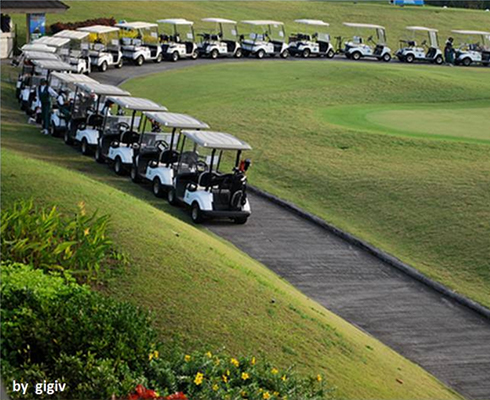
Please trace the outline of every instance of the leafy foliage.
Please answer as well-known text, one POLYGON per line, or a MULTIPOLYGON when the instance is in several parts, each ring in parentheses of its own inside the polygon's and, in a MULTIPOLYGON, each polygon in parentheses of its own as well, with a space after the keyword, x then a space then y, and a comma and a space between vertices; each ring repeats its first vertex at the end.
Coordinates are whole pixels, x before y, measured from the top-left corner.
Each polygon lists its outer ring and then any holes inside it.
POLYGON ((55 34, 63 30, 76 30, 77 28, 96 25, 113 26, 116 24, 116 20, 112 17, 110 18, 102 18, 88 19, 83 21, 71 22, 58 22, 51 24, 49 28, 52 34, 55 34))

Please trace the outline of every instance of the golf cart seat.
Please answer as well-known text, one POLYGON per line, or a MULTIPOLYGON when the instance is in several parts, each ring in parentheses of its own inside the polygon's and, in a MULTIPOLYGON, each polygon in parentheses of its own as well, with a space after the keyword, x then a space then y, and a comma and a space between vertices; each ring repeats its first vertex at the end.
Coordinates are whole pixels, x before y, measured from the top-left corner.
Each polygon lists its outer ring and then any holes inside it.
POLYGON ((412 40, 409 40, 408 42, 408 46, 413 47, 415 47, 417 45, 416 41, 412 40))
POLYGON ((177 151, 167 149, 162 152, 161 153, 160 158, 160 162, 166 164, 172 164, 176 162, 177 162, 179 154, 177 151))
POLYGON ((102 115, 94 114, 93 114, 88 117, 87 124, 88 125, 95 127, 101 127, 104 119, 102 115))
POLYGON ((94 50, 96 51, 100 51, 104 50, 104 46, 105 47, 102 43, 95 43, 93 47, 94 50))
POLYGON ((437 50, 435 48, 431 47, 428 52, 427 51, 426 58, 427 58, 431 59, 435 57, 436 53, 437 50))
POLYGON ((132 144, 137 143, 139 139, 139 135, 137 132, 131 131, 130 132, 129 130, 122 133, 120 143, 128 145, 128 146, 132 144))
POLYGON ((189 54, 192 53, 194 47, 192 42, 185 42, 186 52, 187 53, 189 54))

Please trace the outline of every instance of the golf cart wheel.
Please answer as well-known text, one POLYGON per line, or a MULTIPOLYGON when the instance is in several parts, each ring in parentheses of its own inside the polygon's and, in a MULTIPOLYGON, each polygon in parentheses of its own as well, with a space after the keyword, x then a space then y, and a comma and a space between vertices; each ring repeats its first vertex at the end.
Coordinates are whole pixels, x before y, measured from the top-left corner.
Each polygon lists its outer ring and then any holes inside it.
POLYGON ((213 59, 217 59, 219 55, 219 53, 217 49, 213 49, 210 54, 210 58, 213 59))
POLYGON ((99 146, 97 145, 94 156, 96 162, 100 163, 104 163, 104 158, 103 158, 101 150, 99 146))
POLYGON ((107 62, 104 61, 99 67, 99 71, 102 72, 106 72, 108 67, 108 66, 107 62))
POLYGON ((383 61, 386 62, 390 62, 391 60, 391 55, 389 53, 385 53, 382 58, 383 61))
POLYGON ((414 61, 414 56, 413 54, 409 54, 405 57, 405 61, 408 63, 413 63, 414 61))
POLYGON ((70 136, 69 130, 66 130, 64 133, 63 139, 64 139, 65 144, 70 145, 72 144, 72 138, 70 136))
POLYGON ((121 176, 125 174, 125 170, 123 165, 122 160, 119 156, 117 156, 114 161, 114 171, 116 174, 121 176))
POLYGON ((196 201, 192 204, 191 213, 191 218, 194 223, 199 224, 203 222, 203 215, 199 205, 196 201))
POLYGON ((137 167, 134 163, 131 168, 130 175, 131 179, 134 183, 138 183, 140 182, 140 178, 138 172, 137 167))
POLYGON ((237 217, 233 219, 233 221, 235 224, 242 225, 246 223, 248 219, 248 216, 243 216, 245 217, 237 217))
POLYGON ((439 56, 437 56, 435 60, 435 64, 440 65, 443 63, 443 58, 440 54, 439 56))
POLYGON ((176 51, 175 50, 172 54, 171 58, 173 62, 175 62, 179 60, 179 53, 176 51))
POLYGON ((176 193, 174 188, 171 188, 167 193, 167 200, 169 204, 174 206, 177 205, 177 200, 176 193))
POLYGON ((462 62, 463 65, 467 67, 471 65, 472 62, 470 58, 468 57, 466 58, 464 58, 462 62))
POLYGON ((123 67, 123 59, 122 56, 120 60, 115 66, 115 68, 119 69, 123 67))
POLYGON ((236 58, 241 58, 243 55, 242 49, 240 48, 238 48, 235 53, 234 56, 236 58))
POLYGON ((156 63, 161 63, 163 59, 163 55, 161 52, 156 58, 154 61, 156 63))
POLYGON ((140 55, 140 56, 137 57, 135 61, 135 65, 138 66, 142 66, 144 62, 144 57, 140 55))
POLYGON ((309 58, 309 57, 311 53, 310 49, 306 48, 302 51, 302 53, 301 54, 303 58, 309 58))
POLYGON ((191 59, 194 60, 196 60, 198 57, 198 53, 196 49, 191 55, 191 59))
POLYGON ((86 138, 84 137, 81 142, 81 153, 84 155, 89 155, 90 153, 90 147, 86 138))
POLYGON ((265 54, 265 51, 262 49, 261 49, 257 51, 256 56, 259 60, 260 59, 264 58, 265 54))
POLYGON ((356 61, 361 59, 361 53, 356 51, 357 52, 352 53, 351 57, 353 60, 357 60, 356 61))
POLYGON ((163 189, 160 179, 157 177, 153 180, 152 188, 153 194, 157 197, 163 197, 164 192, 163 189))
POLYGON ((287 49, 283 51, 280 55, 280 57, 284 59, 288 58, 289 54, 289 52, 287 49))
POLYGON ((335 51, 332 49, 328 51, 326 55, 328 59, 329 57, 330 59, 334 57, 335 55, 335 51))

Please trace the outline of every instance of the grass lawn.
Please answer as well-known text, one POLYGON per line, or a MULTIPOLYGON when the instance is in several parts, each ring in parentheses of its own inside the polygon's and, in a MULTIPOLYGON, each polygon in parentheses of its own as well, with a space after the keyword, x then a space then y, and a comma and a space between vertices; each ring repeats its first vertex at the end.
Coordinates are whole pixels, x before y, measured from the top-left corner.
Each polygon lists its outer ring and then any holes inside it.
MULTIPOLYGON (((170 348, 175 344, 183 346, 187 352, 196 347, 214 350, 224 347, 229 354, 246 354, 265 355, 279 366, 297 365, 301 371, 312 374, 323 372, 338 389, 337 397, 356 399, 455 399, 460 397, 417 366, 309 299, 260 264, 208 232, 186 223, 190 219, 184 213, 169 206, 126 178, 117 177, 108 168, 80 155, 76 150, 65 145, 61 140, 41 135, 37 128, 27 125, 25 115, 17 110, 12 84, 4 81, 2 85, 2 174, 1 178, 2 208, 16 200, 34 198, 39 204, 48 205, 56 204, 63 211, 74 210, 80 201, 84 201, 89 211, 97 210, 112 216, 112 235, 117 245, 128 253, 132 262, 132 268, 107 287, 106 294, 150 308, 155 312, 156 323, 162 338, 170 348)), ((9 68, 3 68, 4 80, 9 68)))
POLYGON ((490 195, 489 128, 487 123, 490 112, 490 70, 424 66, 294 61, 242 63, 201 66, 133 79, 124 85, 132 94, 151 98, 164 104, 171 110, 189 113, 207 122, 214 129, 229 131, 252 144, 254 164, 250 172, 252 183, 283 198, 290 200, 338 226, 378 246, 414 266, 429 276, 485 305, 490 307, 490 195), (422 109, 421 117, 415 112, 422 109))

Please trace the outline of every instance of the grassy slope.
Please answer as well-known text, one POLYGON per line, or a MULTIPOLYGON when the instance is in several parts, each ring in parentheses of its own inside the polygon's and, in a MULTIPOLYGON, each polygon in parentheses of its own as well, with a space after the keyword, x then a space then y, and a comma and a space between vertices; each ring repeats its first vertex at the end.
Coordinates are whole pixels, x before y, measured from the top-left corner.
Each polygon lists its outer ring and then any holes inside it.
MULTIPOLYGON (((352 129, 330 123, 327 113, 338 106, 375 107, 380 106, 397 110, 398 105, 428 103, 441 107, 448 103, 457 112, 464 113, 464 107, 472 107, 477 102, 487 114, 490 106, 490 71, 482 69, 439 68, 419 66, 289 61, 284 62, 217 65, 191 68, 131 80, 124 86, 135 95, 142 95, 160 101, 172 110, 187 112, 206 121, 215 129, 227 130, 250 142, 255 149, 252 155, 255 164, 251 171, 251 181, 262 188, 290 200, 406 261, 430 276, 490 307, 490 249, 488 238, 490 215, 488 144, 401 137, 380 134, 375 130, 366 133, 354 113, 350 121, 352 129)), ((489 128, 476 124, 471 128, 483 131, 489 128)))
POLYGON ((130 254, 134 267, 109 287, 108 292, 115 297, 132 301, 155 311, 157 326, 165 342, 182 344, 187 348, 215 349, 225 345, 228 353, 264 354, 280 366, 297 364, 300 370, 310 373, 325 372, 337 388, 340 398, 362 398, 433 399, 460 398, 419 367, 409 362, 388 348, 307 298, 261 265, 207 232, 185 223, 166 212, 170 210, 178 217, 184 215, 152 197, 151 193, 125 179, 115 176, 108 169, 81 155, 58 140, 40 135, 39 130, 26 124, 24 115, 14 109, 12 85, 2 84, 2 207, 7 206, 19 198, 34 198, 41 204, 57 204, 61 210, 73 210, 78 202, 85 201, 89 210, 97 209, 112 216, 113 236, 117 244, 130 254))

